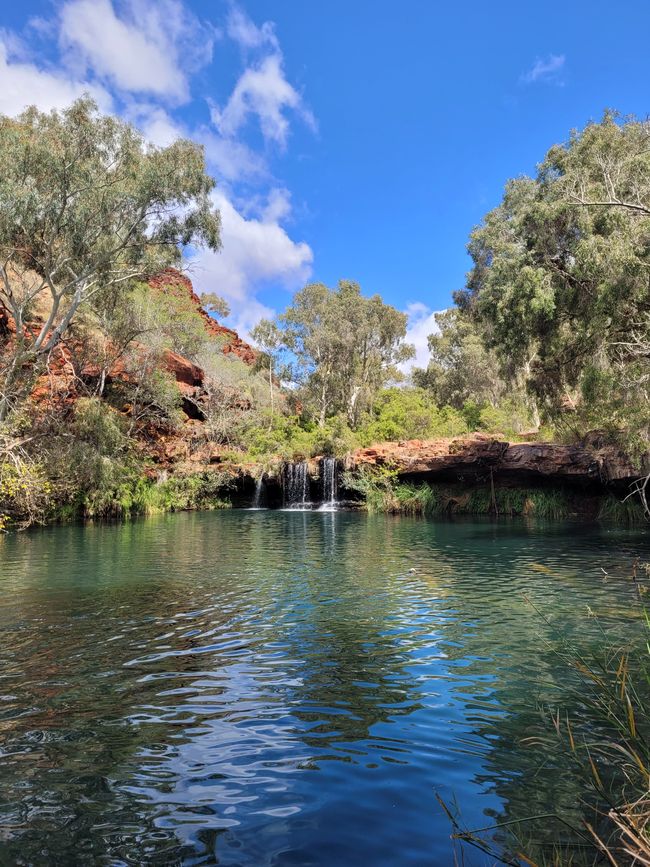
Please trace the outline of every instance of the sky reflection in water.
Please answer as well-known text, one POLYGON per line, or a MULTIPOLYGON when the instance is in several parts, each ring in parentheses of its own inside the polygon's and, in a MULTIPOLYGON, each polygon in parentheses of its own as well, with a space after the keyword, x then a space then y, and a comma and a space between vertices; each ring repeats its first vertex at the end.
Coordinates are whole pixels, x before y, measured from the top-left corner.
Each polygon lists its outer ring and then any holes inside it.
MULTIPOLYGON (((346 513, 258 511, 174 515, 114 526, 60 527, 5 538, 0 545, 3 604, 0 616, 0 862, 18 864, 424 865, 453 863, 449 824, 434 797, 457 798, 468 826, 555 806, 576 810, 576 793, 569 773, 550 755, 543 762, 518 742, 541 725, 539 705, 561 699, 569 675, 543 643, 565 635, 587 648, 602 641, 602 628, 617 640, 636 641, 641 631, 632 614, 634 589, 625 580, 605 580, 601 568, 622 576, 637 553, 650 560, 650 545, 641 532, 574 525, 547 525, 514 521, 434 522, 346 513), (549 627, 524 597, 552 619, 549 627)), ((478 852, 466 863, 489 864, 478 852)))

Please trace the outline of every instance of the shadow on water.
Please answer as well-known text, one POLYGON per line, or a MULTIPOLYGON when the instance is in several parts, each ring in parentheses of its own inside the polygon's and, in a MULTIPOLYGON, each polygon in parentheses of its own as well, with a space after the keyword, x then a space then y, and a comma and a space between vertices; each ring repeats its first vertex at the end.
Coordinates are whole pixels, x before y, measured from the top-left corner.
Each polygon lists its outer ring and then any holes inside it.
POLYGON ((539 705, 563 695, 571 684, 544 644, 560 634, 588 645, 602 641, 602 629, 621 643, 642 639, 631 613, 634 589, 623 581, 606 581, 601 569, 623 572, 637 554, 650 560, 650 543, 638 532, 515 521, 434 522, 350 513, 241 511, 167 516, 115 526, 59 527, 5 538, 0 546, 3 605, 0 614, 0 864, 211 864, 245 865, 412 865, 453 863, 448 823, 435 802, 434 792, 460 800, 465 821, 478 826, 499 815, 517 816, 548 805, 576 811, 574 782, 553 756, 532 757, 519 740, 539 723, 539 705), (525 601, 526 596, 552 619, 552 630, 525 601), (588 609, 600 614, 599 626, 584 616, 588 609))

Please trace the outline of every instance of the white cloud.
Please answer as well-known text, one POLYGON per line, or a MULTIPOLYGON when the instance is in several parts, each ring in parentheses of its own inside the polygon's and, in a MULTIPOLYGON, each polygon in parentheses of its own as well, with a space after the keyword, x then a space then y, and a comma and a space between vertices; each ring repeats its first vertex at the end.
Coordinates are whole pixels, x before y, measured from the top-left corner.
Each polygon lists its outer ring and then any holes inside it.
POLYGON ((315 122, 312 114, 304 105, 300 95, 285 78, 282 66, 282 57, 277 53, 265 57, 257 66, 247 68, 239 79, 225 107, 221 110, 215 105, 210 106, 212 121, 223 136, 230 137, 236 135, 245 124, 250 115, 257 116, 264 139, 273 141, 281 147, 286 146, 289 128, 289 122, 284 113, 284 109, 292 109, 310 126, 314 129, 315 122))
POLYGON ((179 123, 161 106, 150 103, 133 103, 126 107, 125 115, 129 121, 137 127, 148 141, 159 147, 166 147, 181 137, 188 137, 188 133, 183 126, 179 123))
POLYGON ((429 360, 428 336, 431 334, 440 332, 435 317, 437 311, 433 311, 420 301, 408 305, 405 311, 408 317, 408 327, 406 337, 406 342, 415 345, 416 356, 400 366, 404 373, 409 374, 413 367, 426 368, 429 360))
POLYGON ((215 127, 189 127, 173 109, 190 97, 191 73, 209 61, 217 32, 208 25, 204 27, 180 0, 63 0, 57 14, 47 19, 31 19, 21 39, 15 34, 0 31, 0 113, 15 114, 34 101, 40 109, 63 108, 86 91, 93 95, 103 110, 115 110, 138 127, 149 141, 163 147, 180 136, 190 137, 204 144, 208 169, 221 182, 213 201, 221 212, 223 249, 219 254, 198 250, 191 260, 191 269, 198 291, 215 291, 227 298, 233 311, 230 321, 245 336, 259 319, 274 313, 255 294, 265 288, 298 289, 310 276, 314 254, 307 243, 293 240, 281 224, 291 215, 291 194, 271 176, 264 154, 252 149, 239 134, 252 117, 258 120, 265 139, 285 147, 289 132, 290 111, 313 123, 300 95, 285 78, 280 47, 271 22, 257 26, 237 7, 232 5, 227 21, 227 33, 245 52, 256 50, 256 62, 244 68, 223 111, 213 107, 215 127), (45 40, 59 55, 56 62, 33 61, 39 54, 34 40, 45 40))
POLYGON ((69 76, 62 71, 39 67, 33 63, 19 62, 13 58, 4 41, 0 41, 0 113, 14 116, 21 112, 26 106, 34 104, 42 110, 61 109, 66 107, 85 92, 89 93, 103 109, 110 110, 112 105, 111 97, 104 88, 69 76))
POLYGON ((285 188, 274 188, 270 190, 266 204, 262 212, 262 222, 269 223, 279 222, 288 217, 291 211, 291 193, 285 188))
POLYGON ((258 28, 240 7, 233 5, 230 10, 227 18, 226 31, 229 38, 236 42, 243 48, 249 49, 261 47, 267 43, 279 52, 279 46, 272 22, 266 22, 258 28))
POLYGON ((189 98, 186 57, 190 59, 192 68, 205 64, 211 58, 214 33, 202 27, 196 18, 177 0, 159 0, 154 4, 133 0, 126 5, 124 17, 118 17, 111 0, 68 0, 61 9, 59 40, 67 61, 73 67, 81 69, 90 68, 100 78, 108 80, 120 90, 133 93, 148 93, 182 103, 189 98))
POLYGON ((565 56, 551 54, 544 58, 538 58, 529 71, 522 75, 521 80, 525 83, 532 83, 543 82, 561 84, 561 74, 564 68, 565 62, 565 56))
POLYGON ((204 145, 207 159, 214 167, 219 177, 231 182, 240 180, 263 179, 269 174, 264 158, 244 143, 235 139, 225 139, 206 129, 198 129, 193 137, 204 145))
POLYGON ((293 241, 278 223, 256 219, 245 219, 221 190, 213 194, 214 202, 221 212, 223 250, 217 254, 207 251, 199 251, 191 262, 192 271, 200 291, 213 291, 225 297, 231 306, 233 319, 238 330, 248 334, 259 319, 273 313, 254 297, 255 290, 270 283, 290 289, 298 288, 310 277, 313 255, 308 243, 293 241))

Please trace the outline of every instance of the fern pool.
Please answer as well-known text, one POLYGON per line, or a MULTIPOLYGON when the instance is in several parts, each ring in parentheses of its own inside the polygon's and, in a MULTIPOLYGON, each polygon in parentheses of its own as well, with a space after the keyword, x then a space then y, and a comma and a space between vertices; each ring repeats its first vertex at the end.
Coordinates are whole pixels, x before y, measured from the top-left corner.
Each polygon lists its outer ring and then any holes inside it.
MULTIPOLYGON (((439 796, 468 828, 481 828, 536 813, 557 812, 579 821, 580 787, 549 734, 548 708, 581 712, 574 674, 558 652, 569 642, 586 655, 608 645, 642 647, 645 639, 632 573, 634 560, 650 561, 650 539, 643 529, 511 520, 433 521, 332 511, 290 512, 260 510, 179 514, 114 525, 52 527, 0 538, 0 864, 15 865, 420 865, 491 865, 495 860, 471 846, 460 856, 439 796)), ((549 842, 563 832, 549 821, 549 842)))

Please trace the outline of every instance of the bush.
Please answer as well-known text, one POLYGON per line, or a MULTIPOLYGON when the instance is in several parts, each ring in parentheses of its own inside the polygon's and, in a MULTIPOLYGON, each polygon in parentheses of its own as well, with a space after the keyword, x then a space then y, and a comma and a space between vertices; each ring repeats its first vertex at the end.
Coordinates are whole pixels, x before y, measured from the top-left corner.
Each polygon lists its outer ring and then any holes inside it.
POLYGON ((438 407, 430 394, 422 388, 390 388, 380 393, 371 412, 365 416, 357 432, 358 437, 362 445, 370 445, 376 442, 405 439, 457 436, 468 432, 467 422, 462 413, 450 407, 438 407))
POLYGON ((15 454, 8 454, 0 464, 0 533, 13 523, 21 523, 25 525, 44 522, 52 506, 52 488, 40 463, 15 454))
POLYGON ((345 472, 342 477, 342 486, 362 496, 369 513, 398 513, 416 515, 435 515, 452 514, 485 515, 494 514, 505 516, 525 515, 557 520, 567 517, 571 511, 571 497, 566 491, 551 489, 531 489, 498 487, 493 490, 490 485, 482 485, 471 488, 462 485, 418 484, 400 481, 395 470, 384 468, 369 468, 363 467, 355 472, 345 472))
POLYGON ((506 399, 497 406, 483 406, 480 410, 477 429, 491 433, 500 433, 510 438, 515 438, 534 427, 531 415, 527 407, 521 402, 511 399, 506 399))

